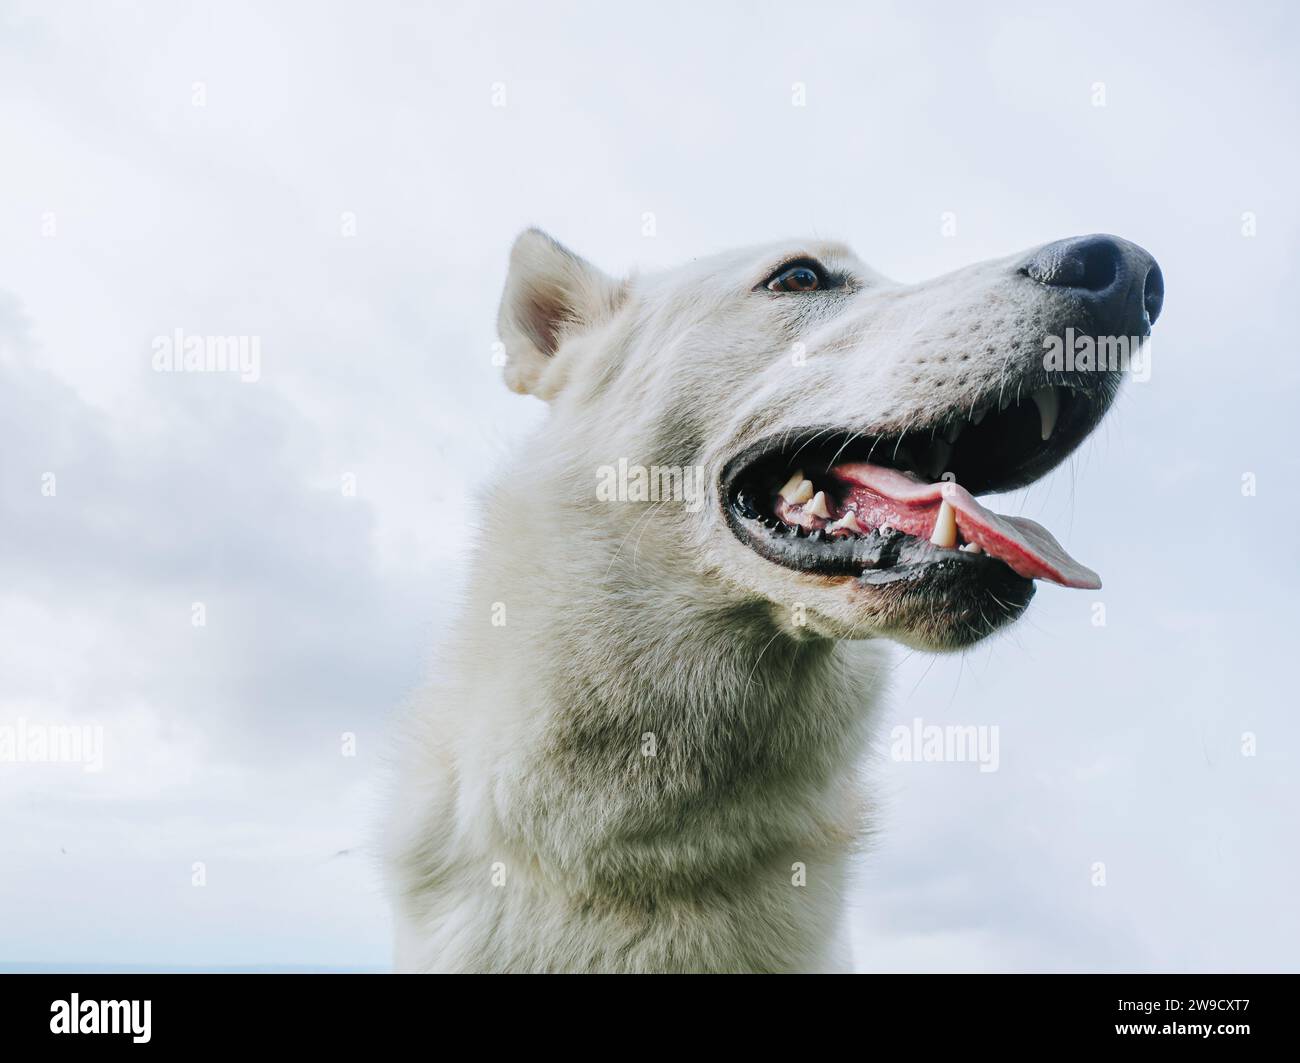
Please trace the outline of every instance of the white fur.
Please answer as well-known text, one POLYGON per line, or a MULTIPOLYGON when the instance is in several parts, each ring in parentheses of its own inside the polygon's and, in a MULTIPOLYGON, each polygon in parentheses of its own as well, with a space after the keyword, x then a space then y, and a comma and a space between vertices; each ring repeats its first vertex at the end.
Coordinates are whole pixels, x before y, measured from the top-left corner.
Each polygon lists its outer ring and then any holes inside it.
POLYGON ((842 246, 815 241, 736 251, 653 276, 614 281, 535 230, 515 245, 499 327, 509 355, 506 382, 552 403, 549 419, 484 502, 484 526, 459 621, 442 653, 441 681, 415 700, 402 731, 402 762, 386 846, 398 923, 396 964, 417 971, 806 971, 845 967, 841 920, 848 861, 865 830, 867 805, 858 773, 887 668, 882 636, 936 650, 949 645, 942 623, 852 584, 790 571, 759 558, 726 529, 716 491, 719 469, 738 450, 775 432, 829 423, 854 428, 900 427, 985 394, 1008 374, 1012 338, 1049 332, 1031 292, 1008 281, 1010 260, 987 263, 924 284, 901 286, 874 274, 842 246), (597 470, 624 458, 634 465, 704 466, 705 505, 597 501, 597 470), (792 297, 754 290, 777 264, 805 252, 850 276, 845 290, 792 297), (493 624, 496 602, 505 605, 504 624, 493 624))

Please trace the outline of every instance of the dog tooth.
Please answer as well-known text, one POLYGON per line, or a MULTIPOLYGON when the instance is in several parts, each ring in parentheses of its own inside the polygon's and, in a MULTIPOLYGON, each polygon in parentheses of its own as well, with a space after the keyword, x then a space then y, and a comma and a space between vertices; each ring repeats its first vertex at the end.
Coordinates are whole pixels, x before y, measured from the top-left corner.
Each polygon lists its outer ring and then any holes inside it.
POLYGON ((788 503, 792 505, 799 504, 806 502, 813 496, 814 491, 811 481, 804 479, 802 471, 798 470, 780 490, 779 494, 788 503))
POLYGON ((941 504, 935 525, 934 531, 930 539, 931 543, 937 546, 951 549, 957 545, 957 529, 955 511, 951 505, 945 500, 941 504))
POLYGON ((980 407, 973 412, 971 419, 971 424, 978 426, 986 416, 989 410, 989 406, 985 405, 980 407))
POLYGON ((978 543, 967 543, 958 547, 959 551, 974 554, 980 554, 983 552, 978 543))
POLYGON ((824 492, 818 490, 805 507, 805 512, 824 519, 830 518, 830 513, 827 507, 824 492))
POLYGON ((847 530, 856 534, 864 534, 864 530, 856 519, 855 513, 851 510, 845 513, 843 517, 827 526, 827 531, 830 532, 841 530, 847 530))
POLYGON ((957 421, 950 425, 944 434, 944 438, 949 445, 954 444, 960 436, 965 426, 965 422, 961 421, 957 421))
POLYGON ((1031 397, 1038 408, 1041 420, 1041 437, 1043 441, 1049 440, 1055 428, 1059 411, 1059 398, 1055 388, 1050 386, 1034 391, 1031 397))

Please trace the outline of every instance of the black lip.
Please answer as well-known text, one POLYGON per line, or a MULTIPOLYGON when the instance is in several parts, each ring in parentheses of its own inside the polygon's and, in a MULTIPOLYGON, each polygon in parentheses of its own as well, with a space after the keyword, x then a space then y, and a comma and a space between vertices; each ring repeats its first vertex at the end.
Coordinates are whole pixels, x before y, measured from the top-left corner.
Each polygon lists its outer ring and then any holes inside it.
POLYGON ((874 530, 862 538, 827 538, 816 532, 810 536, 779 524, 771 525, 759 517, 748 516, 729 506, 726 519, 739 540, 766 558, 790 568, 831 576, 857 576, 864 585, 879 585, 941 574, 971 578, 987 584, 1004 584, 1008 596, 1018 597, 1027 590, 1032 595, 1032 581, 1019 576, 1001 561, 987 555, 944 549, 898 530, 874 530))

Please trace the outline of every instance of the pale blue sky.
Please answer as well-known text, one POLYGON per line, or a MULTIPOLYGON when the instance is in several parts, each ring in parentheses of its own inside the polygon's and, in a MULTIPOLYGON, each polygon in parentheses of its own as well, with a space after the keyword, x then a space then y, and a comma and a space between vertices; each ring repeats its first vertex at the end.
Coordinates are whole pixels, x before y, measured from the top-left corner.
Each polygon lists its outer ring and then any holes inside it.
POLYGON ((908 720, 1000 726, 1000 770, 876 760, 882 829, 854 890, 854 939, 863 969, 1296 969, 1300 955, 1297 725, 1294 679, 1294 412, 1300 372, 1290 324, 1299 277, 1297 17, 1289 4, 1040 4, 784 4, 522 5, 148 4, 127 12, 93 4, 0 4, 0 524, 0 718, 103 725, 106 769, 0 764, 0 964, 384 966, 388 921, 365 844, 375 812, 385 723, 448 623, 473 524, 475 491, 544 412, 503 388, 491 363, 495 311, 510 239, 536 223, 610 271, 670 264, 729 246, 800 234, 842 238, 885 274, 910 281, 1072 234, 1109 230, 1142 244, 1161 261, 1168 289, 1149 383, 1130 385, 1106 425, 1066 468, 998 508, 1036 517, 1106 580, 1101 593, 1043 587, 1024 622, 961 658, 899 657, 883 731, 908 720), (152 373, 151 340, 175 330, 261 337, 261 379, 152 373), (340 755, 341 732, 357 735, 357 757, 340 755), (192 602, 206 604, 207 627, 191 625, 192 602))

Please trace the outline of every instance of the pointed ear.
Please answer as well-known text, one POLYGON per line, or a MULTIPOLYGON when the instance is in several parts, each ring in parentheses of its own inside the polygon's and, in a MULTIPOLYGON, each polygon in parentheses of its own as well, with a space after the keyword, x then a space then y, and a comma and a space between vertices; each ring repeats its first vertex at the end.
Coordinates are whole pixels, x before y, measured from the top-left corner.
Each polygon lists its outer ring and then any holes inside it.
POLYGON ((562 374, 554 372, 557 353, 567 338, 612 316, 622 301, 624 290, 623 286, 537 228, 526 230, 516 239, 511 252, 509 270, 498 318, 498 329, 507 357, 504 380, 516 392, 533 394, 548 400, 559 390, 562 374))

